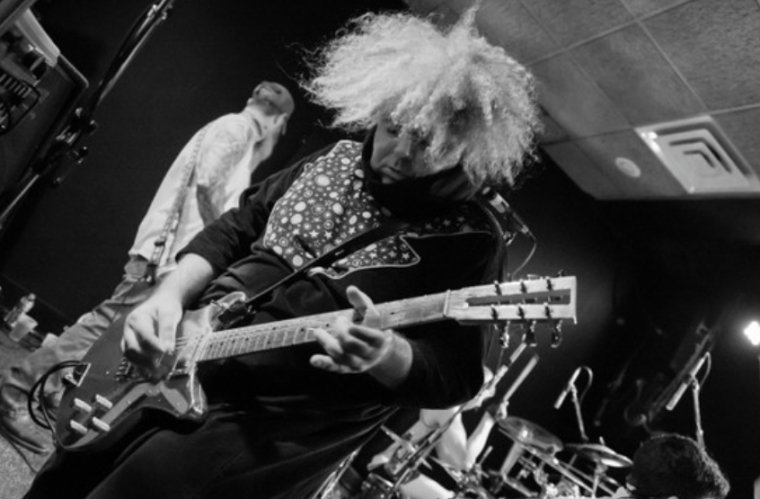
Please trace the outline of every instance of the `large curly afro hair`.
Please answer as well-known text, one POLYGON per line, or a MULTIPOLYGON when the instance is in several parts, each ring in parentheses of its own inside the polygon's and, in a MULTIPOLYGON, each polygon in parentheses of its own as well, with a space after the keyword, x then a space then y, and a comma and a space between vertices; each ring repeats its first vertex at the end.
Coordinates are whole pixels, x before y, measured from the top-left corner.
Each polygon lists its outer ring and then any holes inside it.
POLYGON ((430 173, 460 163, 475 184, 512 184, 528 158, 533 155, 533 148, 540 121, 535 99, 533 78, 526 68, 513 59, 501 48, 489 44, 474 28, 475 7, 463 14, 459 22, 447 29, 437 27, 431 20, 408 14, 367 14, 352 20, 339 36, 314 54, 311 78, 301 83, 317 103, 336 111, 332 125, 354 131, 367 129, 383 117, 387 117, 404 132, 424 138, 428 145, 426 152, 430 173))

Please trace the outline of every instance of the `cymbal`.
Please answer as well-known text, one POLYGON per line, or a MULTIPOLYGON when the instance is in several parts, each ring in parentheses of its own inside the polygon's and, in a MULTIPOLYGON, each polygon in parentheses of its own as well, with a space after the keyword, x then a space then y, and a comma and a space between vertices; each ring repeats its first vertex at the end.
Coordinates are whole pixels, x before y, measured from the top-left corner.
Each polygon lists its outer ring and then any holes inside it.
POLYGON ((568 444, 567 449, 577 453, 595 462, 610 467, 623 468, 632 466, 632 461, 627 457, 617 453, 608 447, 600 444, 568 444))
POLYGON ((530 447, 534 447, 542 451, 550 454, 562 450, 563 445, 560 439, 540 426, 527 420, 518 417, 510 416, 497 422, 503 432, 510 438, 519 443, 530 447))

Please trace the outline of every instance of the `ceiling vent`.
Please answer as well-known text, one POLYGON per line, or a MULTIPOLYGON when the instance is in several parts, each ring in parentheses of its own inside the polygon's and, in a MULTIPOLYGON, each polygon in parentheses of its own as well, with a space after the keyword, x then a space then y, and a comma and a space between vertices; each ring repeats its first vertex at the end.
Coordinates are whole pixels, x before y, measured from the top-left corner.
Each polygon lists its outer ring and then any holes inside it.
POLYGON ((690 119, 636 128, 638 134, 672 174, 683 186, 687 193, 696 195, 703 194, 746 194, 760 192, 760 181, 723 134, 717 124, 709 117, 700 117, 690 119))

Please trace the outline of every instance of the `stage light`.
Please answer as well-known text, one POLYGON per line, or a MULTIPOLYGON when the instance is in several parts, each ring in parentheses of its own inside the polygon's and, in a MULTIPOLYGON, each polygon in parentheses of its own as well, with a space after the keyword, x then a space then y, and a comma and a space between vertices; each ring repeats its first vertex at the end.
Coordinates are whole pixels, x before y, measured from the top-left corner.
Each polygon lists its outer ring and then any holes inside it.
POLYGON ((752 345, 756 347, 760 345, 760 323, 757 321, 752 321, 744 330, 744 334, 748 339, 752 345))

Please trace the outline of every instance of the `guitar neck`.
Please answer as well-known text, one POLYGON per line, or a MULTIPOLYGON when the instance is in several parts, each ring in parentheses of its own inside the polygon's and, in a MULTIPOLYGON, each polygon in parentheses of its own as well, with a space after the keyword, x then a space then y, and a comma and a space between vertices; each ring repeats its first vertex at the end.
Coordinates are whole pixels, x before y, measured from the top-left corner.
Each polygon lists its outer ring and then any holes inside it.
MULTIPOLYGON (((220 331, 207 335, 197 357, 197 361, 207 361, 308 343, 316 341, 311 329, 318 328, 329 330, 336 319, 341 316, 351 318, 355 315, 353 308, 299 318, 220 331)), ((440 321, 447 318, 446 311, 450 292, 441 293, 376 305, 380 315, 379 329, 389 329, 440 321)))

